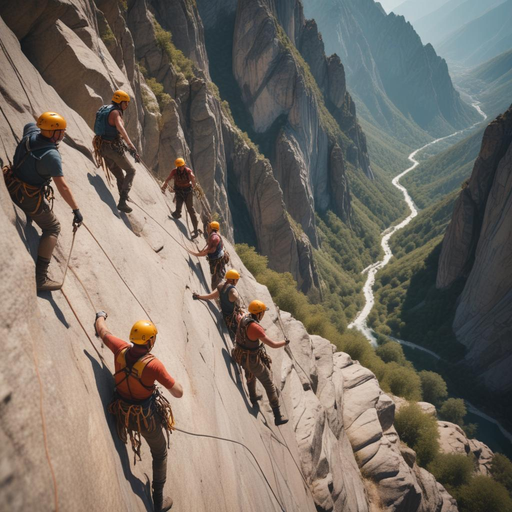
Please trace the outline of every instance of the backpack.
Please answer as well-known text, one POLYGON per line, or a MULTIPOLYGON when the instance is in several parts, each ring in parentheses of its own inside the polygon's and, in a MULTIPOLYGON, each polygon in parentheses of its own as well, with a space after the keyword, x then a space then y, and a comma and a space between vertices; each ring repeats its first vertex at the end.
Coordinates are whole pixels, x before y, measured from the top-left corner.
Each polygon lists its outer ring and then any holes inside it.
POLYGON ((94 129, 95 135, 100 136, 107 135, 108 116, 112 111, 114 107, 113 105, 104 105, 97 111, 95 120, 94 129))

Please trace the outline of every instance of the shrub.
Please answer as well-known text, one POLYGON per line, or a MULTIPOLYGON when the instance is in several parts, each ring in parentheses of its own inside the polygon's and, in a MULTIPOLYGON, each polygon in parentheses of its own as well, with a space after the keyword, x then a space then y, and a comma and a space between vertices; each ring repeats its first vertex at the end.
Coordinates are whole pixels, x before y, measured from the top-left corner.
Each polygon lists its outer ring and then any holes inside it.
POLYGON ((512 501, 505 487, 491 478, 480 475, 475 477, 466 485, 462 486, 454 492, 454 496, 457 500, 460 512, 512 512, 512 501))
POLYGON ((448 394, 446 382, 444 380, 439 374, 431 371, 421 371, 419 374, 421 381, 423 400, 431 403, 437 406, 447 398, 448 394))
POLYGON ((500 483, 505 486, 510 493, 512 493, 512 463, 504 454, 496 453, 492 461, 490 472, 494 480, 500 483))
POLYGON ((413 403, 400 409, 395 418, 395 427, 402 441, 416 451, 418 464, 424 467, 434 460, 439 451, 439 436, 436 419, 432 416, 423 412, 417 404, 413 403))
POLYGON ((450 398, 444 402, 439 411, 441 419, 463 426, 463 421, 467 411, 463 399, 458 399, 450 398))
POLYGON ((149 78, 145 80, 147 84, 151 89, 153 93, 154 93, 161 111, 163 111, 164 107, 172 101, 172 99, 170 95, 164 92, 164 86, 154 78, 149 78))
POLYGON ((390 341, 378 347, 376 350, 377 355, 386 363, 392 362, 396 362, 400 365, 404 365, 406 363, 406 359, 402 348, 399 343, 394 341, 390 341))
POLYGON ((409 400, 419 401, 422 397, 421 392, 421 382, 417 373, 411 368, 401 366, 395 362, 391 362, 387 366, 386 374, 383 381, 383 385, 389 389, 394 394, 405 398, 409 400))
POLYGON ((474 468, 474 458, 461 454, 439 454, 428 466, 428 471, 432 473, 438 481, 444 485, 451 493, 454 488, 469 484, 474 468))

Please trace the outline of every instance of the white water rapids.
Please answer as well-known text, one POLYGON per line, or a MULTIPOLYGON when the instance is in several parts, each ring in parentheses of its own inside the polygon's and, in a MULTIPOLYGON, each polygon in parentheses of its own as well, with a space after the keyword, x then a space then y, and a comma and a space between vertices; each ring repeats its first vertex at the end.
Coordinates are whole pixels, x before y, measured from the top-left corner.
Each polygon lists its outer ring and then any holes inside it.
MULTIPOLYGON (((416 150, 409 155, 408 159, 412 162, 412 166, 408 168, 392 180, 392 184, 402 192, 405 200, 410 210, 410 214, 403 221, 396 225, 388 228, 382 233, 381 245, 384 251, 384 258, 363 270, 363 273, 368 272, 368 277, 363 289, 366 303, 355 319, 348 327, 355 328, 364 334, 373 346, 377 347, 377 341, 372 331, 367 324, 367 319, 374 305, 374 301, 373 286, 375 282, 375 278, 378 271, 387 265, 393 255, 389 243, 391 237, 398 231, 402 229, 411 222, 412 219, 417 216, 418 211, 406 188, 400 184, 400 179, 413 170, 419 165, 419 161, 415 160, 416 155, 425 149, 442 141, 452 138, 477 126, 481 120, 470 127, 456 132, 452 134, 435 140, 416 150)), ((472 105, 485 120, 487 116, 480 108, 479 103, 475 102, 472 105)), ((425 350, 425 349, 410 342, 405 342, 413 346, 425 350)))
MULTIPOLYGON (((416 150, 409 155, 409 159, 413 165, 394 178, 391 183, 401 191, 410 210, 409 216, 397 225, 386 229, 382 234, 381 245, 384 251, 385 256, 382 260, 375 263, 366 268, 363 273, 368 272, 368 277, 363 289, 366 301, 365 305, 356 318, 348 327, 359 329, 375 348, 378 344, 372 330, 367 326, 367 318, 373 308, 374 302, 373 286, 377 272, 385 266, 390 260, 392 256, 392 252, 389 245, 389 241, 392 235, 410 223, 413 218, 417 216, 418 212, 407 190, 399 182, 401 178, 417 167, 419 163, 415 158, 417 154, 426 148, 470 130, 477 126, 481 120, 470 127, 452 134, 435 140, 416 150)), ((504 436, 512 443, 512 434, 506 430, 499 422, 478 409, 466 401, 468 411, 496 425, 504 436)), ((394 340, 408 347, 422 351, 437 359, 442 359, 439 355, 432 351, 426 348, 408 341, 392 338, 394 340)), ((478 103, 474 102, 472 105, 482 117, 485 121, 488 116, 483 112, 478 103)))

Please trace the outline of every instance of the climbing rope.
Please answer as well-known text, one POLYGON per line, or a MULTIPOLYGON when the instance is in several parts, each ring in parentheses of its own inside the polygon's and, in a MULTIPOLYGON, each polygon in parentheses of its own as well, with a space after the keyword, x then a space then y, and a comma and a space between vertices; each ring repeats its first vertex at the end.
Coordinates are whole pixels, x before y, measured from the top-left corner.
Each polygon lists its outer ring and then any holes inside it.
POLYGON ((223 437, 205 434, 201 434, 190 432, 180 428, 176 427, 175 430, 190 436, 208 438, 219 440, 232 443, 240 446, 247 450, 254 460, 266 483, 272 493, 282 512, 286 512, 285 508, 284 508, 272 487, 259 463, 257 459, 251 450, 244 444, 238 441, 223 437))
POLYGON ((75 241, 76 233, 81 224, 75 224, 74 222, 73 226, 73 230, 72 241, 68 257, 66 263, 64 274, 61 287, 64 285, 67 273, 69 266, 69 264, 71 257, 75 241))

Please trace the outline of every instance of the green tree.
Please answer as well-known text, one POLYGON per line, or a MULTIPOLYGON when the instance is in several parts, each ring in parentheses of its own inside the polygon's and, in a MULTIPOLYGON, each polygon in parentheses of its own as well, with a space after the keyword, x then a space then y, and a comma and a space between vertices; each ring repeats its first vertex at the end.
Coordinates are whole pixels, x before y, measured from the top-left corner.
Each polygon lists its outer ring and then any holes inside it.
POLYGON ((404 354, 403 350, 401 346, 398 342, 390 341, 378 347, 376 350, 377 355, 386 363, 393 362, 393 361, 403 366, 406 362, 406 358, 404 354))
POLYGON ((419 373, 421 381, 423 400, 438 406, 447 398, 448 394, 446 382, 444 380, 440 375, 434 372, 425 370, 419 373))
POLYGON ((450 398, 444 402, 440 409, 440 415, 441 419, 463 426, 463 421, 465 416, 467 412, 463 399, 458 399, 450 398))
POLYGON ((474 469, 474 459, 465 455, 459 454, 439 454, 428 466, 428 471, 432 473, 438 481, 444 485, 449 491, 453 491, 453 489, 469 483, 474 469))
POLYGON ((401 366, 397 362, 392 362, 387 364, 386 374, 383 381, 384 386, 394 394, 410 400, 418 401, 422 399, 421 390, 421 382, 418 374, 412 368, 401 366))
POLYGON ((505 486, 510 493, 512 493, 512 463, 504 454, 496 453, 493 458, 490 471, 493 479, 505 486))
POLYGON ((436 458, 439 451, 439 434, 435 417, 425 413, 421 409, 417 404, 413 403, 407 406, 402 407, 395 417, 395 427, 402 441, 416 451, 419 466, 425 467, 436 458))
POLYGON ((454 496, 457 500, 460 512, 512 512, 512 501, 505 487, 491 478, 480 475, 474 477, 467 485, 463 485, 454 492, 454 496))

